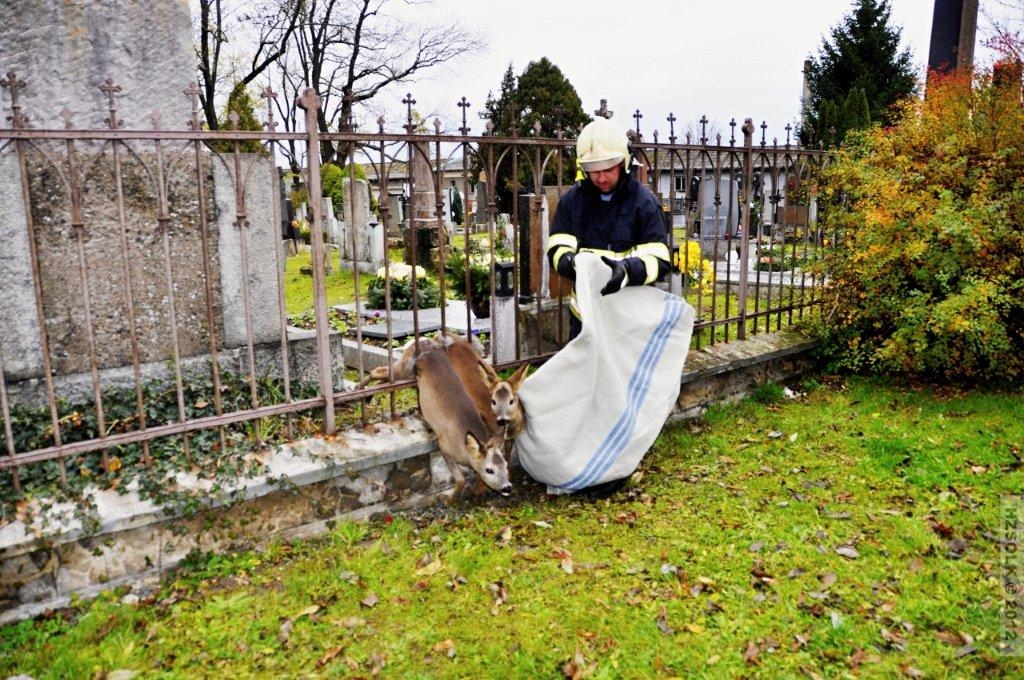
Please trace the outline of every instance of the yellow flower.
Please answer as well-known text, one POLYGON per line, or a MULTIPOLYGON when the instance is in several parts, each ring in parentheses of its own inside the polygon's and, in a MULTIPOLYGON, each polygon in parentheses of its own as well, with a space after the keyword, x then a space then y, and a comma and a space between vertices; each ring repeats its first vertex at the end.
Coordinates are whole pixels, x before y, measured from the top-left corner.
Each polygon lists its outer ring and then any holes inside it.
MULTIPOLYGON (((390 266, 389 272, 391 280, 405 280, 409 279, 412 273, 412 266, 402 263, 397 263, 390 266)), ((415 266, 415 275, 418 280, 426 277, 426 271, 420 266, 415 266)), ((386 277, 386 269, 382 267, 377 270, 376 275, 378 278, 383 279, 386 277)))

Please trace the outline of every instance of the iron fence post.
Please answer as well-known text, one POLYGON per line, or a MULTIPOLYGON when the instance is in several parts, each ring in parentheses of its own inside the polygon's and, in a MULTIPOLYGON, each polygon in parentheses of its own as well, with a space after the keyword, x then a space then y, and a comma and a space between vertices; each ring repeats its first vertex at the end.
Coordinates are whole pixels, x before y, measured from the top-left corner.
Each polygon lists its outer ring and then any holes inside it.
POLYGON ((332 367, 329 336, 330 331, 326 299, 326 274, 325 270, 321 196, 322 192, 319 164, 320 152, 317 116, 322 100, 313 88, 306 88, 296 101, 297 105, 305 110, 308 194, 312 218, 310 234, 313 278, 317 352, 320 386, 324 401, 324 434, 332 434, 336 431, 332 367))
POLYGON ((746 336, 747 305, 749 270, 749 240, 750 208, 750 196, 753 178, 752 162, 753 150, 753 138, 754 126, 751 118, 746 118, 741 129, 744 136, 743 161, 743 185, 740 196, 742 208, 740 215, 740 261, 738 301, 739 311, 739 325, 737 331, 737 339, 744 340, 746 336))

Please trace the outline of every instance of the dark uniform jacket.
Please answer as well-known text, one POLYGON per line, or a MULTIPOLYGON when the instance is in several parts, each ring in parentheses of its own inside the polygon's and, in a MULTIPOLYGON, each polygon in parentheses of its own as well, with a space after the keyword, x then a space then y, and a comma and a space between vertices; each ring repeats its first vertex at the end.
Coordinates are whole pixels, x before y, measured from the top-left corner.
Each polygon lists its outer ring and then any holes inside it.
POLYGON ((563 195, 557 206, 547 246, 547 254, 552 268, 556 270, 559 259, 568 252, 588 251, 623 261, 627 269, 628 285, 642 285, 660 280, 671 270, 667 232, 660 203, 651 191, 635 179, 625 173, 606 202, 597 188, 587 177, 576 183, 563 195))

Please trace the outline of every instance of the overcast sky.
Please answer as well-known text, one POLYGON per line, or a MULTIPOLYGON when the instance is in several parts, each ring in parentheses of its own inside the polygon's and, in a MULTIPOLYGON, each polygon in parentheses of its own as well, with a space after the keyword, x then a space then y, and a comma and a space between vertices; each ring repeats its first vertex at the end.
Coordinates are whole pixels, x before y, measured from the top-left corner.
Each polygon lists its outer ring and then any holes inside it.
MULTIPOLYGON (((486 50, 439 69, 415 83, 403 85, 416 98, 416 109, 430 118, 440 116, 446 130, 458 127, 459 108, 455 105, 464 95, 471 104, 470 134, 482 134, 484 124, 477 116, 491 90, 497 95, 503 74, 511 61, 516 76, 531 62, 546 57, 559 67, 579 94, 589 115, 606 98, 616 121, 633 128, 636 108, 644 115, 641 124, 646 140, 656 128, 663 140, 667 136, 669 112, 677 117, 677 135, 705 114, 726 135, 731 117, 740 125, 746 117, 769 123, 768 137, 785 135, 784 126, 798 119, 804 58, 817 53, 823 40, 852 8, 853 0, 636 0, 623 2, 567 0, 434 0, 423 16, 455 18, 487 40, 486 50)), ((927 60, 934 0, 892 0, 890 25, 901 29, 903 45, 910 48, 914 66, 923 77, 927 60)), ((991 62, 991 56, 979 47, 975 63, 991 62)), ((402 105, 385 104, 396 113, 402 105)), ((982 9, 996 0, 981 0, 982 9)), ((979 38, 984 20, 979 17, 979 38)), ((397 104, 401 97, 386 97, 397 104)))

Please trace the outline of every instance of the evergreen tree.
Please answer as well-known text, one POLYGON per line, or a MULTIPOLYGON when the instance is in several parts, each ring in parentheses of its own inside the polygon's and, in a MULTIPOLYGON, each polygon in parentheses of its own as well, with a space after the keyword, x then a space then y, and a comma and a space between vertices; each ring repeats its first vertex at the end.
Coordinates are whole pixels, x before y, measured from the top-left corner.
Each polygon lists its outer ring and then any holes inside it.
POLYGON ((456 225, 462 225, 464 218, 464 208, 461 193, 455 188, 452 193, 452 200, 451 204, 452 220, 456 225))
MULTIPOLYGON (((545 57, 528 65, 517 78, 510 63, 503 77, 498 98, 489 93, 484 109, 493 126, 493 134, 497 136, 533 136, 534 124, 540 122, 540 137, 555 137, 559 128, 565 138, 574 138, 590 119, 584 111, 578 93, 558 67, 545 57)), ((503 163, 496 178, 487 178, 495 183, 500 211, 509 212, 514 191, 533 192, 535 184, 531 169, 532 158, 524 158, 520 165, 518 188, 512 180, 511 162, 503 163)), ((574 165, 568 156, 563 164, 564 173, 561 179, 564 184, 572 183, 575 171, 574 165)), ((557 183, 557 164, 549 163, 542 181, 546 184, 557 183)), ((495 158, 501 152, 496 149, 495 158)))
POLYGON ((815 143, 829 144, 828 129, 835 127, 835 143, 841 142, 847 131, 867 126, 874 121, 889 125, 893 119, 893 104, 914 94, 917 88, 910 49, 899 50, 901 29, 889 27, 890 9, 889 0, 856 0, 851 13, 844 16, 842 22, 831 30, 831 38, 824 41, 816 57, 811 56, 808 75, 809 97, 804 104, 804 122, 800 134, 802 143, 809 144, 813 132, 815 143), (864 102, 859 101, 860 94, 853 95, 855 89, 863 90, 864 102), (849 111, 855 114, 847 122, 846 115, 849 111), (862 110, 866 102, 866 113, 862 110))
MULTIPOLYGON (((218 126, 220 131, 228 131, 234 128, 241 131, 264 131, 263 125, 255 115, 255 104, 253 99, 244 83, 238 82, 233 87, 218 126), (233 124, 230 119, 231 113, 236 113, 238 117, 237 125, 233 124)), ((245 153, 266 153, 263 146, 259 140, 244 140, 239 143, 240 152, 245 153)), ((223 140, 212 144, 214 150, 223 153, 228 153, 234 150, 234 141, 223 140)))

